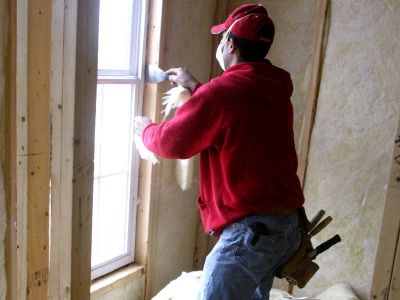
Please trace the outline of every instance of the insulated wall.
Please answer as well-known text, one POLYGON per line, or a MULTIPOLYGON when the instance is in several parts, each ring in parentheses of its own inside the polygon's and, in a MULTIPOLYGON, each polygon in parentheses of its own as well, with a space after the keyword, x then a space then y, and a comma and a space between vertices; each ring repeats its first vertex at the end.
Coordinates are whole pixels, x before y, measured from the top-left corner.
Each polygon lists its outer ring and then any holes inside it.
MULTIPOLYGON (((180 275, 182 271, 191 271, 193 266, 193 257, 195 245, 197 218, 196 200, 198 193, 198 170, 196 166, 191 188, 185 191, 181 190, 176 177, 176 168, 177 164, 175 160, 161 159, 160 190, 158 197, 151 201, 156 201, 155 207, 153 246, 152 258, 154 267, 148 277, 153 295, 163 288, 167 283, 180 275)), ((166 24, 164 40, 165 46, 163 54, 163 68, 180 67, 187 67, 199 81, 205 82, 209 80, 212 55, 212 43, 210 31, 213 22, 216 5, 216 1, 212 0, 199 1, 193 0, 166 1, 166 24)), ((169 84, 165 84, 165 90, 170 88, 169 84)), ((198 160, 194 163, 197 167, 198 160)))
POLYGON ((228 10, 229 13, 239 6, 246 3, 263 4, 267 9, 269 15, 273 21, 275 26, 275 37, 270 51, 267 56, 273 64, 290 72, 294 88, 293 94, 291 98, 294 109, 294 123, 295 140, 297 145, 300 135, 304 110, 304 104, 306 100, 310 79, 310 73, 312 68, 313 52, 316 30, 316 21, 318 6, 318 0, 281 0, 247 1, 241 0, 239 1, 228 1, 228 10))
MULTIPOLYGON (((306 208, 310 218, 320 209, 325 209, 335 220, 312 241, 316 245, 339 232, 343 241, 317 259, 321 268, 304 290, 295 290, 295 294, 313 296, 334 283, 347 282, 351 284, 362 299, 366 299, 370 289, 384 202, 384 187, 388 179, 395 130, 400 110, 400 45, 398 37, 400 30, 400 2, 396 0, 379 1, 367 0, 348 1, 344 0, 332 0, 325 37, 327 43, 322 64, 322 75, 317 106, 315 126, 313 130, 305 186, 306 208)), ((290 71, 294 84, 293 104, 295 109, 295 133, 298 140, 302 121, 309 80, 315 36, 318 1, 286 1, 270 0, 266 1, 229 1, 229 12, 242 3, 261 3, 265 5, 276 26, 276 35, 269 57, 273 63, 290 71)))
POLYGON ((314 295, 319 291, 334 283, 347 282, 351 284, 362 299, 366 299, 370 289, 373 269, 384 202, 384 189, 388 179, 395 132, 400 110, 400 45, 399 41, 400 23, 400 2, 396 0, 379 1, 365 0, 354 1, 340 0, 331 0, 331 21, 322 74, 316 117, 311 143, 305 188, 306 204, 311 215, 318 209, 325 209, 335 220, 316 239, 315 245, 339 232, 344 241, 316 259, 322 268, 303 293, 314 295))

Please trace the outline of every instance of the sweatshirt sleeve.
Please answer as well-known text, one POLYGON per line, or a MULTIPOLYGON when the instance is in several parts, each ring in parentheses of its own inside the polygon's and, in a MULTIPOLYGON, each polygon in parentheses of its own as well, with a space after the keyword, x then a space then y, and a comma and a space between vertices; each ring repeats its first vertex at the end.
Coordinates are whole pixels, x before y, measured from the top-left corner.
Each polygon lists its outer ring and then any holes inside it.
POLYGON ((213 93, 207 89, 206 85, 197 89, 194 95, 187 100, 176 112, 172 119, 158 124, 153 123, 147 126, 142 133, 142 137, 144 144, 149 150, 162 157, 174 159, 186 159, 202 151, 214 143, 218 128, 218 112, 216 99, 213 99, 213 93))

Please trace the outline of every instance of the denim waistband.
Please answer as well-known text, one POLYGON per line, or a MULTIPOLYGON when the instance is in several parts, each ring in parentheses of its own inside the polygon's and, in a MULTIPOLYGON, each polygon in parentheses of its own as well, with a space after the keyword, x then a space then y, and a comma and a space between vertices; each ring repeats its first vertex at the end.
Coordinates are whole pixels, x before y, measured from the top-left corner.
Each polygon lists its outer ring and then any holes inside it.
POLYGON ((298 213, 286 215, 277 215, 257 214, 253 214, 246 217, 237 222, 249 226, 257 222, 260 222, 265 224, 274 230, 280 230, 285 231, 292 230, 298 228, 299 223, 298 220, 298 213))

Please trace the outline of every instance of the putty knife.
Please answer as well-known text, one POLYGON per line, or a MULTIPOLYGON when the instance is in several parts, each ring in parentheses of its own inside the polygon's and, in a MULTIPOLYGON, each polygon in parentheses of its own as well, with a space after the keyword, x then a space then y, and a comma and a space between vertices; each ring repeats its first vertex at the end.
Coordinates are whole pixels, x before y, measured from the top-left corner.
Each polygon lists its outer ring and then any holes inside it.
POLYGON ((145 81, 151 83, 159 83, 169 79, 169 76, 160 68, 154 65, 146 65, 145 72, 145 81))

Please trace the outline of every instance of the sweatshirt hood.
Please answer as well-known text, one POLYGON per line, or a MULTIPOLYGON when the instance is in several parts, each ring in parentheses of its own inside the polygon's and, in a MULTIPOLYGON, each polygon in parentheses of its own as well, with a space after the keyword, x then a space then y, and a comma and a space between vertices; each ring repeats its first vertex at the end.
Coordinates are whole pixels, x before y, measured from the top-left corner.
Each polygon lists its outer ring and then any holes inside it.
POLYGON ((231 67, 222 74, 223 77, 229 77, 234 81, 246 82, 251 88, 271 105, 276 106, 286 105, 286 101, 291 97, 293 91, 293 87, 290 75, 288 72, 271 64, 269 60, 265 60, 262 62, 245 62, 239 63, 231 67))

